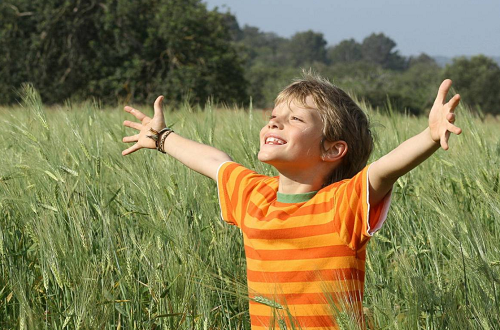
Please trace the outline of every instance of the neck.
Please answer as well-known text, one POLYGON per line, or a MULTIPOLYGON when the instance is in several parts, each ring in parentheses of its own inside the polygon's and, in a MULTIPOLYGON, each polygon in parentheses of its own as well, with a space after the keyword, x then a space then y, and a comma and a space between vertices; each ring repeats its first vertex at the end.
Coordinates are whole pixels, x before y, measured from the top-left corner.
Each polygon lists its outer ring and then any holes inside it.
POLYGON ((311 192, 320 190, 323 186, 326 178, 332 169, 333 168, 327 168, 323 169, 318 169, 314 170, 312 169, 296 171, 285 171, 278 169, 279 175, 279 183, 278 192, 285 194, 299 194, 311 192))

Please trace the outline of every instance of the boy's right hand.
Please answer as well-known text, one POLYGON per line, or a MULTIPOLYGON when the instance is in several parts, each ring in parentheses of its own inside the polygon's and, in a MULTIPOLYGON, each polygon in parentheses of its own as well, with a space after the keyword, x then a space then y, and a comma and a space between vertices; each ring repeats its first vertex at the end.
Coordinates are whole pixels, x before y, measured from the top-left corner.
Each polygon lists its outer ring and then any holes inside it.
MULTIPOLYGON (((217 181, 217 174, 221 164, 232 160, 227 154, 213 147, 184 138, 172 132, 168 137, 168 142, 163 146, 163 151, 193 170, 217 181)), ((139 130, 138 134, 124 137, 122 142, 137 142, 131 147, 123 151, 121 155, 127 155, 143 148, 155 149, 156 145, 155 141, 147 136, 155 134, 149 129, 159 131, 166 127, 163 114, 162 107, 163 96, 159 96, 156 100, 154 106, 154 116, 151 118, 134 108, 127 106, 123 109, 135 116, 141 123, 128 121, 124 121, 123 125, 139 130)))
POLYGON ((154 140, 146 136, 152 135, 151 128, 158 131, 166 127, 162 108, 163 96, 159 96, 154 103, 154 115, 152 119, 138 110, 128 106, 123 107, 125 111, 135 116, 141 123, 125 120, 122 125, 133 128, 139 131, 139 133, 134 135, 124 137, 122 141, 128 143, 132 142, 136 142, 135 144, 122 152, 122 155, 127 155, 143 148, 156 149, 156 144, 154 140))

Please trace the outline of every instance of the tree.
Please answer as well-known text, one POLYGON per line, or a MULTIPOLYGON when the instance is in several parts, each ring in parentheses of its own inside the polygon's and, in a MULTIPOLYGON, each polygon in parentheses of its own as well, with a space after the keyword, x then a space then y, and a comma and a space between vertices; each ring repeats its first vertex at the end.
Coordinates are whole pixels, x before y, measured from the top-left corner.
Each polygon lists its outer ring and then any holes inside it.
POLYGON ((441 82, 442 70, 433 59, 424 54, 422 54, 414 59, 410 58, 408 69, 397 74, 399 75, 394 76, 392 89, 394 93, 398 93, 401 99, 404 99, 402 106, 414 114, 420 114, 424 113, 431 108, 435 98, 436 86, 439 86, 441 82))
POLYGON ((396 43, 382 33, 376 34, 374 33, 364 39, 361 45, 361 49, 363 57, 366 61, 379 64, 384 68, 396 70, 404 70, 406 67, 406 62, 404 57, 400 56, 398 52, 393 50, 396 46, 396 43))
POLYGON ((0 78, 0 104, 13 103, 15 100, 15 88, 20 87, 20 83, 15 83, 28 80, 27 72, 25 68, 28 63, 25 55, 29 45, 30 36, 29 31, 34 25, 29 16, 33 16, 33 12, 26 11, 24 7, 9 5, 2 3, 0 6, 0 78), (19 28, 19 21, 21 21, 27 26, 23 29, 19 28))
POLYGON ((496 115, 500 114, 500 68, 497 63, 490 58, 483 55, 478 55, 469 59, 465 57, 459 57, 454 59, 452 65, 447 65, 444 71, 444 77, 452 79, 454 83, 454 87, 457 92, 461 94, 462 99, 468 104, 475 108, 482 110, 484 113, 488 113, 496 115))
POLYGON ((293 35, 288 46, 289 50, 290 64, 294 66, 299 66, 316 62, 326 63, 326 49, 325 47, 327 43, 322 33, 317 33, 311 30, 303 32, 299 32, 293 35))
POLYGON ((233 14, 228 11, 222 15, 224 24, 228 29, 231 36, 232 41, 240 41, 243 36, 243 34, 238 22, 236 18, 233 14))
POLYGON ((265 64, 269 66, 281 66, 285 63, 284 57, 286 45, 289 41, 287 39, 280 37, 274 33, 260 31, 257 27, 245 25, 241 31, 241 37, 239 40, 240 57, 241 55, 247 63, 247 70, 255 64, 265 64))
POLYGON ((353 39, 349 39, 347 40, 342 40, 339 44, 329 48, 327 51, 327 55, 329 62, 333 64, 340 63, 346 63, 355 62, 363 59, 362 50, 361 45, 353 39))
POLYGON ((412 66, 424 64, 423 65, 433 66, 437 66, 437 62, 431 57, 425 53, 421 53, 420 55, 416 57, 410 56, 408 60, 408 67, 411 68, 412 66))
POLYGON ((242 102, 247 100, 242 63, 231 41, 232 36, 227 24, 228 16, 215 11, 208 11, 202 0, 129 0, 117 1, 52 0, 40 1, 16 0, 16 6, 3 3, 0 7, 0 74, 7 76, 6 82, 0 82, 0 91, 11 90, 8 98, 1 98, 0 102, 12 102, 14 89, 19 87, 23 82, 31 82, 39 90, 43 100, 49 103, 61 102, 68 98, 81 98, 96 97, 109 102, 114 102, 118 99, 140 102, 150 102, 161 92, 169 101, 179 102, 188 94, 193 102, 205 102, 209 97, 226 102, 242 102))
POLYGON ((96 38, 96 29, 93 25, 99 8, 95 2, 81 3, 77 1, 70 2, 51 0, 42 2, 38 1, 19 0, 14 3, 4 3, 0 5, 0 73, 3 77, 0 90, 7 92, 0 97, 0 103, 13 102, 15 98, 15 90, 24 82, 32 82, 41 91, 44 98, 50 102, 56 99, 69 97, 69 90, 77 91, 84 85, 93 69, 86 61, 94 58, 92 51, 85 45, 96 38))

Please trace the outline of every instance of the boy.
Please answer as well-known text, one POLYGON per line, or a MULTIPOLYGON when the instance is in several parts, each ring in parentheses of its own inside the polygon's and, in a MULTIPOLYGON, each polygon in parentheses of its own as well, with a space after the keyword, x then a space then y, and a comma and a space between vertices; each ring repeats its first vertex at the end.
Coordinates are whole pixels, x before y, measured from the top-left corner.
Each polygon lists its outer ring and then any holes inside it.
POLYGON ((306 329, 337 329, 334 309, 343 310, 363 327, 362 308, 366 245, 372 234, 380 228, 386 217, 392 186, 396 180, 419 164, 441 147, 446 150, 450 133, 460 134, 461 130, 453 124, 455 120, 454 110, 459 103, 460 95, 455 95, 448 103, 444 102, 452 81, 446 79, 441 85, 429 116, 429 127, 370 165, 366 166, 373 144, 366 116, 347 94, 320 77, 308 75, 285 88, 278 96, 270 120, 261 130, 259 160, 275 167, 280 174, 273 178, 260 175, 234 162, 222 151, 181 137, 165 127, 162 109, 162 95, 155 102, 154 118, 150 118, 130 107, 124 108, 142 123, 125 121, 123 125, 139 130, 138 134, 123 138, 123 142, 137 142, 121 154, 126 155, 142 148, 155 148, 172 156, 190 168, 217 181, 221 213, 224 220, 241 228, 244 238, 252 329, 267 329, 285 320, 306 329), (270 300, 286 306, 291 315, 286 315, 268 305, 270 300))

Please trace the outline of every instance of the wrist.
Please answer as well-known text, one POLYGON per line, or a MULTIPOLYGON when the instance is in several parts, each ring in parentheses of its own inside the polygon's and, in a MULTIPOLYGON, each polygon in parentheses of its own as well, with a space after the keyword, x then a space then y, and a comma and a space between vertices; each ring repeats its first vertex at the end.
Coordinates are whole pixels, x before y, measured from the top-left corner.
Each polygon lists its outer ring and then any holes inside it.
POLYGON ((426 130, 424 130, 425 135, 428 136, 429 140, 433 143, 439 144, 440 138, 439 140, 439 136, 435 137, 434 136, 429 126, 428 128, 427 126, 426 130))
POLYGON ((159 151, 165 154, 166 153, 164 150, 164 146, 166 138, 172 133, 174 132, 173 130, 167 127, 165 128, 164 128, 158 132, 157 149, 159 151))
POLYGON ((429 148, 431 148, 433 152, 434 152, 440 148, 440 140, 439 135, 436 140, 433 135, 430 128, 429 127, 423 132, 426 137, 426 140, 428 143, 429 148))

